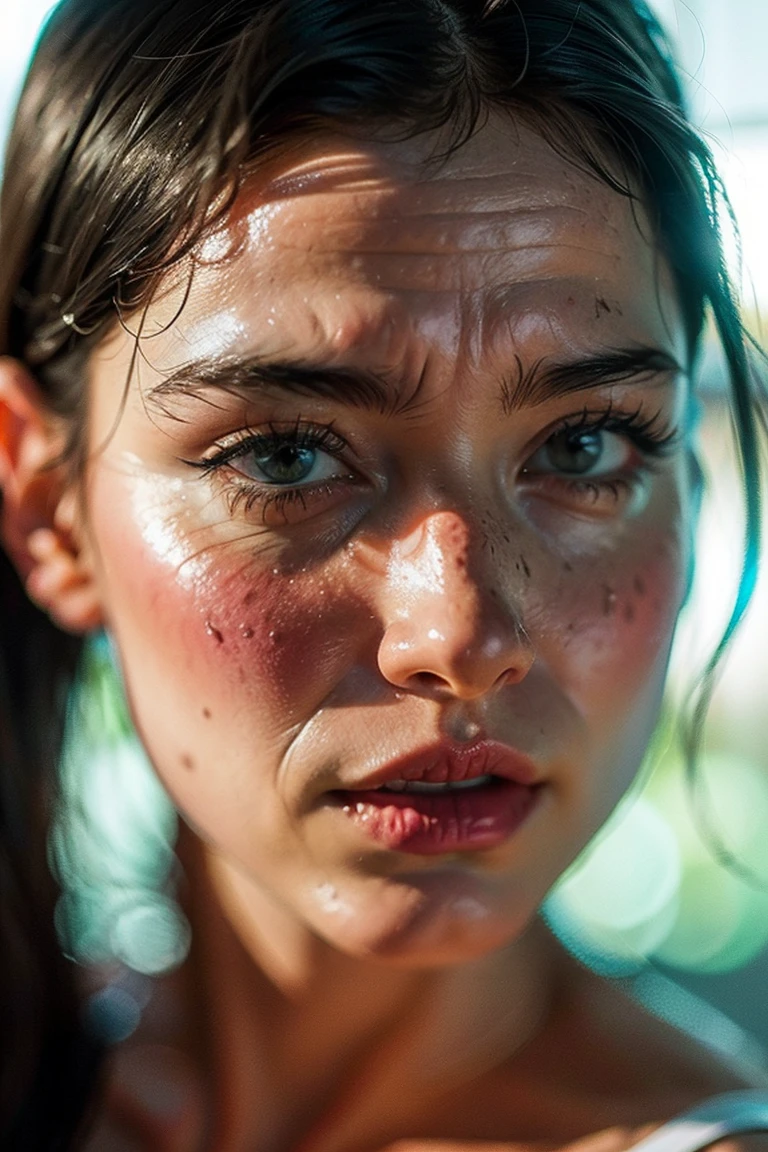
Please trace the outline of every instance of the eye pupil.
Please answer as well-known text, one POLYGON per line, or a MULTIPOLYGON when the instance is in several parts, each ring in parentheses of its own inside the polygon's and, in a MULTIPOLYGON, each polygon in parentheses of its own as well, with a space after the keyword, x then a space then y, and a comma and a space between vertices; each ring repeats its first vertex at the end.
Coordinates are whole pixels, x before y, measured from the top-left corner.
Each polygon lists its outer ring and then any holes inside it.
POLYGON ((553 467, 560 471, 578 474, 586 473, 598 462, 603 451, 603 437, 601 431, 584 431, 566 430, 552 437, 547 446, 547 454, 553 467))
POLYGON ((257 456, 258 467, 267 479, 275 483, 295 483, 304 480, 309 474, 314 466, 316 453, 315 449, 288 444, 284 444, 271 451, 257 456))

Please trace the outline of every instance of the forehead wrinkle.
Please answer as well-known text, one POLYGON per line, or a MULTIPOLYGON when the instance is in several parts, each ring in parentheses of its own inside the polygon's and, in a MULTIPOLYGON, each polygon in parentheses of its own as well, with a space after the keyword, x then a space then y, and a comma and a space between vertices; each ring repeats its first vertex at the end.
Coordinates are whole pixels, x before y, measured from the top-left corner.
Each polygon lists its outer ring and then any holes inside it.
MULTIPOLYGON (((524 208, 493 211, 456 211, 440 213, 397 213, 384 217, 375 213, 362 220, 329 219, 325 224, 320 241, 312 245, 311 253, 321 255, 366 256, 370 257, 401 256, 430 257, 495 253, 513 255, 520 251, 555 248, 562 249, 588 250, 595 256, 614 259, 617 253, 610 243, 621 231, 617 224, 604 219, 599 229, 585 225, 591 215, 584 210, 559 208, 555 212, 550 205, 532 206, 528 203, 524 208)), ((294 240, 288 226, 279 245, 286 251, 307 251, 306 238, 300 233, 294 240)))

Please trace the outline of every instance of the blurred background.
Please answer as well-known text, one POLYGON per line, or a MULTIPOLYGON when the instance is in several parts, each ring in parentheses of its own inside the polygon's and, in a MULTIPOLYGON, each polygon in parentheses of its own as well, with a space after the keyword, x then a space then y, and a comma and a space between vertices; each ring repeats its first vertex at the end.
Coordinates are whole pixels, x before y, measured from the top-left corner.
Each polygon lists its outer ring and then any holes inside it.
MULTIPOLYGON (((549 898, 546 916, 570 948, 594 968, 626 983, 646 1005, 725 1053, 768 1063, 768 595, 765 562, 752 607, 736 638, 710 710, 695 797, 686 784, 676 722, 679 704, 720 637, 734 601, 744 553, 741 491, 725 407, 722 367, 713 341, 700 367, 704 413, 700 438, 708 489, 699 530, 699 564, 694 588, 674 649, 669 703, 638 788, 549 898)), ((72 803, 57 832, 59 867, 69 880, 60 916, 72 948, 85 959, 116 958, 133 972, 149 974, 175 966, 186 952, 186 929, 169 898, 166 880, 172 868, 173 817, 132 734, 104 648, 91 649, 78 707, 92 739, 87 792, 83 787, 83 746, 64 763, 65 790, 72 803), (123 800, 116 804, 115 773, 123 774, 123 800)), ((728 237, 729 255, 752 331, 761 340, 768 332, 768 85, 765 57, 768 40, 768 5, 761 0, 655 0, 652 6, 671 36, 683 68, 693 115, 715 152, 740 232, 728 237)), ((17 91, 50 0, 0 0, 0 142, 4 135, 17 91)))

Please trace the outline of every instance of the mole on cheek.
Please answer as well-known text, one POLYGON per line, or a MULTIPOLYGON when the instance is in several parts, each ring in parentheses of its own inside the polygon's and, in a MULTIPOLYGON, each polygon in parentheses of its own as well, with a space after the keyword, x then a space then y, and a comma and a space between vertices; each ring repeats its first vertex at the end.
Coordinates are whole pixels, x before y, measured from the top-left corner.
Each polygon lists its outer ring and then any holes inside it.
POLYGON ((181 763, 184 768, 189 771, 194 770, 195 766, 194 760, 191 755, 187 753, 183 753, 180 758, 181 763))
POLYGON ((202 714, 205 719, 211 719, 212 715, 211 710, 207 707, 202 708, 202 714))

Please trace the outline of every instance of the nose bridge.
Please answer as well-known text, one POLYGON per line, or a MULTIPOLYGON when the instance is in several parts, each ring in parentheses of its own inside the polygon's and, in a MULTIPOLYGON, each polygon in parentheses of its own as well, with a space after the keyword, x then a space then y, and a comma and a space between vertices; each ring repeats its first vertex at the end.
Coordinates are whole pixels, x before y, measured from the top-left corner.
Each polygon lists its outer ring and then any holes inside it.
POLYGON ((463 591, 465 595, 473 595, 473 582, 470 572, 472 540, 469 523, 455 511, 440 510, 426 516, 404 537, 394 543, 388 565, 388 580, 395 590, 403 593, 405 600, 431 596, 440 597, 463 591))

